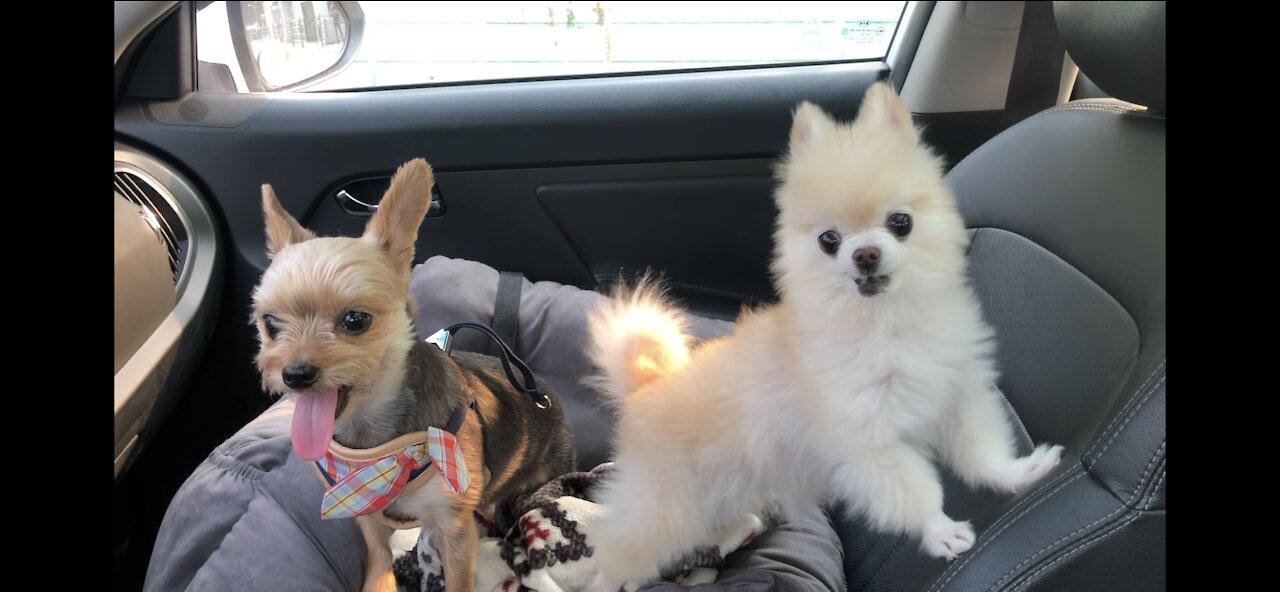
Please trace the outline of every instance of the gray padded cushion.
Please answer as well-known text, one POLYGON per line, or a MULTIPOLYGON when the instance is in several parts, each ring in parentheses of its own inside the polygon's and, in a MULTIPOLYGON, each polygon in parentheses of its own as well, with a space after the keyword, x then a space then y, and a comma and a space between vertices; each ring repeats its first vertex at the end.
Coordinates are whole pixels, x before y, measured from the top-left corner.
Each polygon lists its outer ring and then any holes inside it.
POLYGON ((1114 299, 1083 274, 1035 243, 1008 231, 994 228, 978 228, 970 247, 970 276, 988 322, 995 328, 999 341, 998 366, 1002 371, 1000 387, 1015 409, 1037 409, 1021 416, 1024 425, 1037 441, 1061 443, 1080 442, 1097 408, 1107 406, 1111 395, 1137 355, 1139 338, 1136 323, 1114 299))
POLYGON ((1058 1, 1053 4, 1057 27, 1069 55, 1092 82, 1110 96, 1163 112, 1165 108, 1165 79, 1166 61, 1165 2, 1124 2, 1058 1))
MULTIPOLYGON (((593 367, 587 356, 588 337, 584 320, 587 313, 603 297, 596 293, 548 281, 532 283, 525 279, 522 288, 517 352, 559 395, 573 431, 578 453, 578 469, 587 470, 608 459, 612 419, 600 393, 581 382, 593 367)), ((472 321, 488 324, 492 320, 499 272, 479 262, 436 256, 417 266, 412 275, 411 292, 420 304, 416 323, 419 333, 425 337, 444 327, 457 322, 472 321)), ((691 329, 700 340, 721 335, 733 327, 730 322, 689 315, 691 329)), ((454 347, 467 351, 484 351, 487 339, 476 331, 463 331, 457 336, 454 347)))
MULTIPOLYGON (((170 503, 153 551, 143 592, 181 590, 193 592, 252 591, 358 591, 362 577, 364 545, 353 520, 321 521, 318 515, 322 488, 310 464, 292 454, 289 433, 294 401, 283 399, 221 445, 190 476, 170 503)), ((840 541, 821 510, 815 507, 804 520, 771 529, 728 557, 716 585, 698 586, 705 590, 748 592, 821 592, 839 589, 842 574, 840 541)), ((668 592, 678 588, 670 584, 653 584, 644 589, 668 592)))
POLYGON ((184 483, 170 503, 156 540, 143 592, 182 590, 205 591, 240 590, 358 590, 365 547, 353 520, 320 521, 318 514, 323 490, 310 464, 291 453, 290 434, 293 400, 281 400, 213 451, 184 483))

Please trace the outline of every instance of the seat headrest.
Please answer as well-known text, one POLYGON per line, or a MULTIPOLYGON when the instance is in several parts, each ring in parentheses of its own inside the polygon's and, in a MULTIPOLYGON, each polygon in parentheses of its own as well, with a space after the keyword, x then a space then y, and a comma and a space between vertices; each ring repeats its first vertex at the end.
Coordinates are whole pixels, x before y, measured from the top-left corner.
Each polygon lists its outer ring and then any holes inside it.
POLYGON ((1165 112, 1165 63, 1166 57, 1165 2, 1142 2, 1054 1, 1054 15, 1058 30, 1068 53, 1083 73, 1103 91, 1112 97, 1145 106, 1154 111, 1165 112))

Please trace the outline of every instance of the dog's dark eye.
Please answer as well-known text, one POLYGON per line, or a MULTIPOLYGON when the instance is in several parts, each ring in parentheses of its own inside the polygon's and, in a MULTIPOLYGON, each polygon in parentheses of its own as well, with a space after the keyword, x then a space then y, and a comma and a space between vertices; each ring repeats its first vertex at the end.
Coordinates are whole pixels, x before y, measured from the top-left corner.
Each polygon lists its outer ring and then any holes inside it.
POLYGON ((889 216, 886 224, 889 231, 899 238, 904 238, 911 232, 913 223, 910 215, 905 213, 894 213, 889 216))
POLYGON ((267 336, 271 339, 275 339, 278 335, 280 329, 278 325, 278 320, 274 315, 268 314, 264 314, 262 317, 263 322, 267 336))
POLYGON ((370 314, 362 311, 348 311, 344 316, 342 320, 342 325, 345 330, 353 334, 358 334, 367 330, 371 323, 372 318, 370 314))
POLYGON ((840 234, 834 231, 826 231, 818 237, 819 245, 822 251, 830 255, 834 255, 839 248, 841 242, 841 238, 840 234))

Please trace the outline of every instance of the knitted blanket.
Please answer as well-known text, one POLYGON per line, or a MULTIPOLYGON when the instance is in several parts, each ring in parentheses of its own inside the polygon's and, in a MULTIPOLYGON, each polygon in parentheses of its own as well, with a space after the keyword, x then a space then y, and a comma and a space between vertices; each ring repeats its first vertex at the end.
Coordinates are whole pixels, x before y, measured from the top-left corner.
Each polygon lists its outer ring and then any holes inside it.
MULTIPOLYGON (((482 526, 476 563, 476 592, 576 592, 588 588, 596 574, 592 530, 603 508, 592 500, 593 489, 612 468, 612 463, 605 463, 590 471, 564 474, 531 493, 511 500, 498 509, 492 519, 477 517, 482 526)), ((717 543, 697 547, 686 553, 680 562, 663 572, 663 579, 685 585, 714 582, 726 555, 748 543, 765 528, 759 516, 748 514, 732 524, 717 543)), ((421 531, 415 545, 397 557, 393 567, 398 585, 405 592, 444 592, 444 576, 439 557, 426 531, 421 531)))

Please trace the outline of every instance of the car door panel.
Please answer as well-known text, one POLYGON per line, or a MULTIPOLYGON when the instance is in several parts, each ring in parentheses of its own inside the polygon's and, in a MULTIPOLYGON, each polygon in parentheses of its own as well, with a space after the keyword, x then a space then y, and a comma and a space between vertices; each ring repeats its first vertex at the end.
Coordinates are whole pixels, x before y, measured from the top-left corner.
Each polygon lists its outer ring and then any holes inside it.
POLYGON ((679 252, 698 260, 711 242, 724 254, 764 255, 773 211, 769 198, 771 162, 785 148, 791 110, 801 99, 817 102, 840 117, 852 117, 864 88, 888 74, 884 62, 420 88, 384 91, 262 96, 200 92, 165 108, 170 118, 157 117, 155 105, 128 105, 117 118, 117 132, 162 151, 199 174, 222 213, 237 257, 231 271, 233 285, 250 286, 266 265, 258 185, 270 182, 287 209, 321 234, 359 235, 367 219, 344 210, 332 194, 350 180, 386 175, 407 159, 423 155, 433 164, 448 213, 423 225, 418 261, 436 253, 469 258, 531 276, 589 287, 611 266, 669 268, 674 280, 709 291, 759 298, 770 295, 764 264, 743 265, 725 259, 681 266, 679 252), (591 218, 608 225, 610 216, 646 220, 662 238, 661 244, 639 239, 628 254, 622 241, 600 241, 591 218), (564 191, 576 183, 643 180, 664 180, 650 189, 672 195, 651 197, 679 216, 682 224, 664 223, 642 196, 645 186, 599 185, 604 194, 583 202, 581 186, 572 199, 564 191), (720 209, 743 190, 742 174, 756 177, 732 213, 720 209), (571 200, 593 214, 572 216, 560 202, 571 200), (653 246, 665 253, 656 260, 649 259, 653 246), (740 271, 697 277, 712 270, 740 271))

